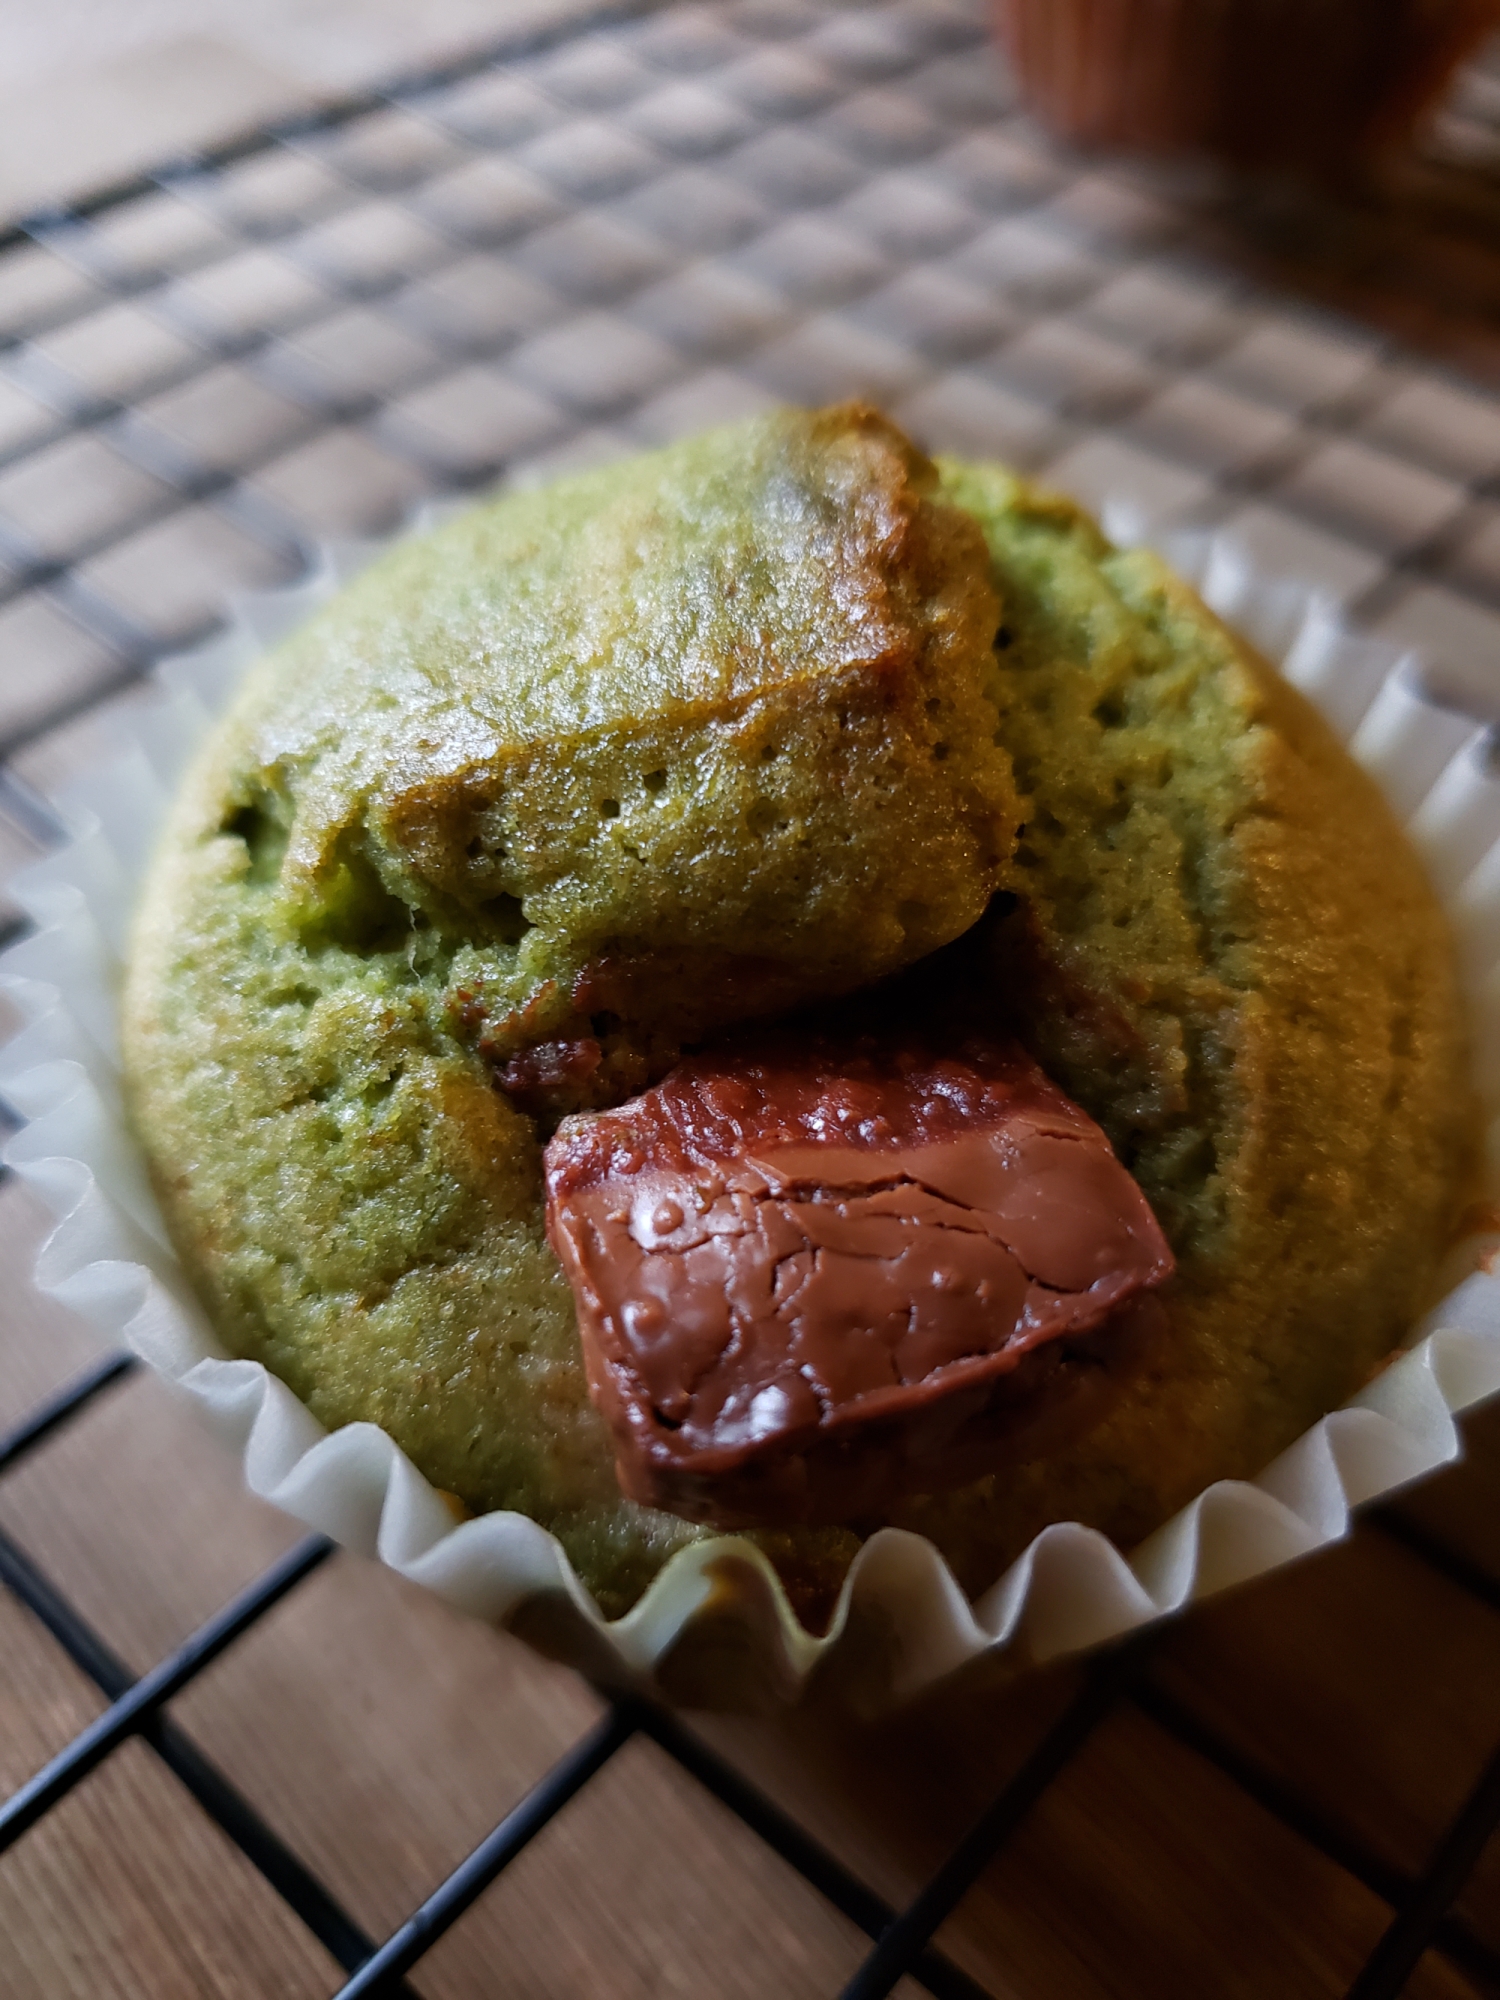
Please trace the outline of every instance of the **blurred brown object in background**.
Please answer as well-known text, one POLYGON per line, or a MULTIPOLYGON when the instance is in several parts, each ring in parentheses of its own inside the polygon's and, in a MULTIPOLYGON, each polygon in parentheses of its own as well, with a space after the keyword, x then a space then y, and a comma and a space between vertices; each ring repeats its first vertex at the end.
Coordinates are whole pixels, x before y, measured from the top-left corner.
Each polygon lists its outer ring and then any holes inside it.
POLYGON ((1001 32, 1029 100, 1056 132, 1082 145, 1217 156, 1244 167, 1294 167, 1336 174, 1402 147, 1437 99, 1461 60, 1500 18, 1500 0, 997 0, 1001 32))

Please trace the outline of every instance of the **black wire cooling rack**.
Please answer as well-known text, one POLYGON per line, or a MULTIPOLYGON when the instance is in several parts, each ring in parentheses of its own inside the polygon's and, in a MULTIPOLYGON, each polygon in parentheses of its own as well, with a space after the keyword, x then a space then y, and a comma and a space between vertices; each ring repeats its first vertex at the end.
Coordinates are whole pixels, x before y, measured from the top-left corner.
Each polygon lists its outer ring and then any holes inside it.
MULTIPOLYGON (((229 593, 294 579, 328 537, 392 526, 415 496, 542 474, 773 400, 873 392, 926 439, 1044 468, 1090 500, 1129 496, 1138 528, 1231 519, 1268 563, 1308 575, 1370 624, 1434 642, 1467 669, 1500 657, 1500 401, 1361 327, 1291 307, 1206 258, 1185 215, 1152 188, 1058 156, 1021 117, 973 7, 930 0, 846 9, 806 0, 726 0, 726 4, 626 7, 291 122, 0 234, 0 847, 21 854, 66 837, 45 796, 70 727, 128 700, 155 659, 210 632, 229 593)), ((983 2000, 983 1989, 929 1941, 1103 1719, 1131 1702, 1390 1906, 1390 1923, 1349 1994, 1394 1997, 1431 1946, 1484 1992, 1500 1994, 1500 1954, 1450 1910, 1500 1818, 1499 1749, 1414 1876, 1403 1874, 1192 1714, 1149 1677, 1150 1635, 1098 1658, 1059 1720, 908 1907, 897 1912, 664 1709, 621 1698, 393 1935, 377 1945, 167 1713, 171 1701, 333 1553, 326 1539, 305 1539, 159 1665, 137 1679, 15 1540, 0 1532, 0 1577, 107 1699, 106 1710, 0 1809, 0 1852, 22 1837, 125 1740, 141 1737, 347 1972, 341 1997, 410 1992, 404 1976, 521 1850, 636 1735, 650 1738, 874 1940, 843 2000, 874 2000, 909 1975, 941 2000, 983 2000)), ((0 1476, 40 1450, 136 1365, 123 1354, 107 1360, 0 1440, 0 1476)), ((1449 127, 1500 188, 1500 59, 1467 80, 1449 127)), ((1494 1577, 1398 1513, 1374 1524, 1497 1613, 1494 1577)))
MULTIPOLYGON (((1279 1779, 1264 1771, 1145 1676, 1153 1641, 1150 1633, 1099 1656, 1060 1718, 907 1907, 897 1912, 773 1802, 662 1708, 633 1698, 613 1698, 602 1718, 384 1942, 376 1945, 242 1795, 164 1712, 169 1703, 335 1551, 324 1536, 305 1538, 153 1669, 136 1678, 14 1540, 0 1531, 0 1582, 37 1617, 110 1705, 0 1808, 0 1854, 25 1834, 123 1742, 140 1736, 349 1974, 336 1999, 412 1993, 403 1977, 544 1827, 635 1735, 645 1735, 738 1817, 875 1943, 839 2000, 878 2000, 909 1975, 938 2000, 994 2000, 975 1980, 930 1945, 931 1939, 1049 1786, 1119 1704, 1131 1700, 1155 1723, 1211 1763, 1260 1805, 1392 1907, 1391 1923, 1348 1990, 1348 2000, 1394 2000, 1429 1947, 1442 1952, 1485 1993, 1500 1991, 1500 1956, 1450 1910, 1500 1820, 1500 1745, 1414 1877, 1404 1876, 1279 1779)), ((138 1365, 121 1354, 108 1359, 40 1408, 0 1442, 1 1478, 138 1365)), ((1403 1518, 1382 1512, 1377 1524, 1451 1581, 1500 1613, 1500 1586, 1490 1575, 1403 1518)))

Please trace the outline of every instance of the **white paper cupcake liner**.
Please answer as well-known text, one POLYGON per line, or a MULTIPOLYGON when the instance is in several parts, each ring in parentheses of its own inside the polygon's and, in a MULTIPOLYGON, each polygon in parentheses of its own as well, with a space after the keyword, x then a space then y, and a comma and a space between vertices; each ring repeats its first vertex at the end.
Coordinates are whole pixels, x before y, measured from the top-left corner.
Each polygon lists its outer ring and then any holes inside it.
MULTIPOLYGON (((858 1554, 826 1636, 803 1630, 765 1557, 740 1537, 709 1538, 677 1553, 627 1617, 607 1623, 551 1535, 521 1514, 497 1513, 460 1522, 387 1434, 364 1422, 328 1435, 290 1391, 256 1362, 226 1358, 173 1255, 121 1107, 115 995, 134 893, 182 766, 253 660, 375 551, 350 545, 297 588, 244 601, 223 637, 158 669, 158 698, 122 727, 122 755, 58 801, 76 837, 11 884, 37 930, 0 957, 0 981, 26 1024, 0 1054, 0 1090, 27 1123, 5 1156, 58 1219, 36 1262, 37 1286, 87 1319, 107 1343, 127 1345, 191 1395, 241 1459, 250 1490, 354 1551, 376 1557, 465 1611, 510 1628, 599 1681, 697 1705, 771 1708, 797 1699, 813 1672, 865 1711, 911 1697, 982 1654, 1019 1668, 1094 1647, 1345 1536, 1353 1509, 1459 1457, 1455 1415, 1500 1389, 1500 1279, 1487 1268, 1500 1234, 1464 1245, 1449 1276, 1454 1288, 1413 1333, 1410 1349, 1348 1405, 1317 1423, 1254 1481, 1213 1484, 1127 1558, 1099 1533, 1071 1522, 1046 1528, 988 1593, 971 1606, 934 1546, 909 1532, 882 1530, 858 1554)), ((1476 1024, 1477 1079, 1485 1100, 1490 1163, 1500 1166, 1500 785, 1489 774, 1482 726, 1427 699, 1416 660, 1345 629, 1332 602, 1300 583, 1265 578, 1230 533, 1174 536, 1162 553, 1317 704, 1382 786, 1424 857, 1458 929, 1476 1024)), ((1104 510, 1116 540, 1132 540, 1128 502, 1104 510)))

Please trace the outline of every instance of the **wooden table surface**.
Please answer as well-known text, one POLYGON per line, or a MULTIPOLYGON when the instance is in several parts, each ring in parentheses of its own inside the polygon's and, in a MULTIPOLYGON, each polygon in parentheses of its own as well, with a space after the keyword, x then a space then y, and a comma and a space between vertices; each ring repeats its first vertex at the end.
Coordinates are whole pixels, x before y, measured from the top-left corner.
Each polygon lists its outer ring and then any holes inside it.
MULTIPOLYGON (((375 1936, 392 1929, 586 1727, 600 1705, 584 1682, 360 1559, 337 1556, 173 1705, 174 1716, 375 1936)), ((1150 1692, 1119 1709, 1045 1796, 939 1937, 949 1954, 1000 1997, 1070 2000, 1115 1996, 1340 1994, 1390 1918, 1387 1906, 1150 1717, 1150 1692)), ((1391 1868, 1414 1873, 1500 1735, 1500 1614, 1368 1524, 1345 1546, 1194 1613, 1173 1628, 1154 1657, 1147 1689, 1160 1688, 1391 1868)), ((849 1924, 659 1752, 637 1742, 585 1791, 422 1964, 415 1985, 436 2000, 597 1996, 831 1996, 857 1963, 863 1941, 849 1924)), ((0 1860, 0 1992, 9 2000, 255 2000, 329 1993, 337 1969, 147 1749, 130 1743, 0 1860)), ((232 1460, 172 1391, 144 1375, 126 1381, 0 1484, 0 1527, 20 1541, 134 1668, 147 1668, 298 1537, 294 1524, 244 1495, 232 1460)), ((777 1720, 694 1718, 695 1726, 890 1900, 911 1895, 1077 1687, 1075 1668, 999 1690, 970 1683, 876 1726, 813 1710, 777 1720)), ((0 1596, 0 1790, 23 1780, 99 1709, 100 1699, 23 1609, 0 1596)), ((1500 1579, 1500 1411, 1474 1422, 1470 1462, 1412 1494, 1405 1510, 1500 1579)), ((0 1317, 0 1427, 94 1358, 90 1337, 64 1313, 18 1291, 0 1317)), ((29 1195, 13 1181, 0 1190, 0 1268, 26 1269, 43 1225, 29 1195)), ((1460 1906, 1474 1933, 1500 1953, 1500 1843, 1493 1843, 1460 1906)), ((1430 1952, 1408 1990, 1432 2000, 1490 1991, 1430 1952)))
MULTIPOLYGON (((1043 1798, 938 1937, 953 1958, 1004 2000, 1340 1995, 1391 1918, 1389 1906, 1162 1724, 1162 1701, 1201 1726, 1387 1872, 1414 1875, 1500 1737, 1500 1611, 1369 1521, 1346 1545, 1195 1612, 1163 1636, 1141 1698, 1124 1701, 1043 1798)), ((585 1683, 362 1560, 338 1555, 173 1704, 172 1714, 371 1933, 384 1937, 586 1728, 601 1704, 585 1683)), ((422 1963, 413 1985, 436 2000, 833 1996, 862 1956, 861 1935, 660 1752, 636 1741, 569 1807, 422 1963)), ((127 1744, 0 1860, 0 2000, 295 2000, 332 1991, 338 1969, 142 1743, 127 1744)), ((18 1540, 135 1670, 147 1669, 298 1538, 296 1525, 243 1494, 236 1464, 172 1391, 143 1374, 128 1379, 0 1483, 0 1528, 18 1540)), ((876 1726, 814 1708, 775 1720, 694 1717, 693 1725, 890 1901, 908 1898, 1039 1739, 1079 1683, 1073 1667, 1000 1689, 976 1678, 876 1726)), ((1500 378, 1500 174, 1492 165, 1332 202, 1321 225, 1240 207, 1206 219, 1234 253, 1500 378)), ((0 1430, 95 1357, 87 1332, 25 1284, 44 1221, 15 1180, 0 1184, 0 1430)), ((0 1794, 23 1781, 100 1709, 101 1699, 30 1616, 0 1592, 0 1794)), ((1500 1583, 1500 1409, 1471 1423, 1469 1462, 1414 1492, 1398 1509, 1500 1583)), ((1500 1959, 1500 1841, 1492 1841, 1458 1908, 1473 1937, 1500 1959)), ((1429 1952, 1407 1989, 1424 2000, 1500 1992, 1486 1974, 1429 1952)), ((99 749, 87 725, 51 738, 44 755, 81 768, 99 749)))

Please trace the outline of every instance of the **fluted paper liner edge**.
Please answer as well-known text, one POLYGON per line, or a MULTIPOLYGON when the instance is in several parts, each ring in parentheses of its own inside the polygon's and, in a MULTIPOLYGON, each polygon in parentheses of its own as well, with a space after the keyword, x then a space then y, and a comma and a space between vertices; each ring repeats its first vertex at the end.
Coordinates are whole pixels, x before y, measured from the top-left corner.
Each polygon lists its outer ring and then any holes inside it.
MULTIPOLYGON (((853 1563, 827 1634, 814 1638, 798 1622, 768 1560, 743 1538, 718 1536, 680 1550, 625 1618, 606 1622, 553 1536, 527 1517, 504 1511, 460 1522, 387 1434, 365 1422, 328 1434, 284 1385, 256 1362, 225 1357, 171 1250, 120 1100, 116 994, 132 898, 181 768, 254 659, 375 552, 351 543, 299 586, 241 602, 224 636, 157 669, 157 696, 126 729, 124 754, 59 800, 75 838, 11 883, 36 930, 0 956, 0 981, 25 1023, 0 1054, 0 1091, 26 1122, 5 1156, 58 1220, 36 1261, 37 1287, 87 1319, 106 1343, 128 1346, 193 1397, 241 1460, 250 1490, 346 1547, 384 1562, 461 1610, 510 1628, 599 1681, 701 1705, 772 1708, 797 1699, 815 1670, 865 1711, 908 1699, 984 1653, 1019 1667, 1091 1648, 1344 1537, 1352 1509, 1458 1458, 1456 1414, 1500 1390, 1500 1278, 1488 1269, 1500 1237, 1470 1240, 1455 1257, 1454 1287, 1413 1333, 1410 1347, 1349 1404, 1315 1424, 1254 1481, 1213 1484, 1127 1558, 1099 1533, 1072 1522, 1046 1527, 988 1593, 971 1605, 932 1543, 896 1529, 874 1534, 853 1563)), ((1416 659, 1346 629, 1333 602, 1302 583, 1266 579, 1231 533, 1185 532, 1161 544, 1168 561, 1314 701, 1382 787, 1421 853, 1455 923, 1469 988, 1490 1165, 1500 1163, 1500 785, 1489 775, 1483 726, 1428 700, 1416 659)), ((1115 540, 1135 539, 1127 500, 1103 510, 1115 540)))

